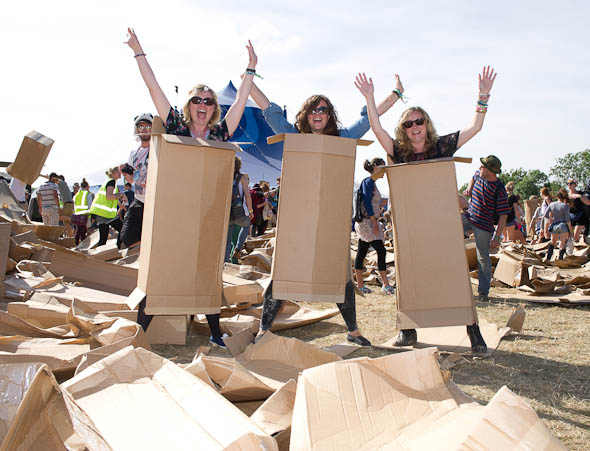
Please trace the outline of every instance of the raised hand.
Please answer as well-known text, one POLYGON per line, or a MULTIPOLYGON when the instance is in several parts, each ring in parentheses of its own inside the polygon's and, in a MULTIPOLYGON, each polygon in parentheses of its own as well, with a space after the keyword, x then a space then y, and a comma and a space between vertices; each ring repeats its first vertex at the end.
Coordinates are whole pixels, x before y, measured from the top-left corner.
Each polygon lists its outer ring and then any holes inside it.
POLYGON ((135 54, 142 53, 144 53, 136 35, 133 29, 132 28, 128 28, 128 33, 129 39, 123 43, 126 44, 133 50, 135 54))
POLYGON ((359 73, 355 78, 354 84, 364 97, 372 96, 374 93, 374 87, 371 77, 367 78, 367 76, 363 73, 359 73))
POLYGON ((404 88, 401 82, 400 78, 398 74, 395 74, 396 89, 400 91, 403 95, 404 89, 404 88))
POLYGON ((493 68, 488 65, 487 67, 484 67, 481 74, 478 74, 479 82, 479 94, 489 94, 491 90, 497 74, 495 73, 493 68))
POLYGON ((248 45, 246 47, 248 51, 249 57, 249 59, 248 68, 255 69, 257 64, 257 56, 251 43, 249 39, 248 41, 248 45))

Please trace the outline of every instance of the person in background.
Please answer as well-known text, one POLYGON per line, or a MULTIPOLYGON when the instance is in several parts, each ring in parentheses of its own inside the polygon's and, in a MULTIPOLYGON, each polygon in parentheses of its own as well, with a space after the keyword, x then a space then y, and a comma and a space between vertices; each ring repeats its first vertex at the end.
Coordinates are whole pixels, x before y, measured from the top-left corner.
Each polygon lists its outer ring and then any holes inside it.
POLYGON ((521 197, 514 193, 514 181, 509 181, 505 186, 508 197, 508 203, 511 210, 508 216, 505 230, 504 241, 520 242, 522 244, 526 244, 526 240, 521 231, 517 227, 517 223, 520 222, 522 214, 519 202, 521 197))
POLYGON ((562 187, 557 194, 558 200, 551 203, 547 209, 545 214, 545 218, 551 218, 551 225, 547 222, 545 226, 545 234, 551 236, 551 243, 548 248, 545 262, 549 262, 559 239, 560 247, 559 260, 563 259, 566 252, 566 244, 569 237, 573 235, 570 213, 570 208, 568 204, 569 199, 567 191, 562 187))
POLYGON ((93 201, 94 195, 89 190, 89 185, 85 178, 84 178, 79 186, 80 188, 73 198, 74 202, 74 215, 72 215, 72 225, 76 227, 75 241, 77 245, 87 237, 87 228, 89 211, 93 201))
POLYGON ((59 219, 65 227, 66 234, 69 238, 74 236, 74 230, 71 224, 71 217, 74 213, 74 207, 72 194, 67 184, 63 175, 59 175, 57 181, 56 181, 58 189, 61 202, 60 207, 59 215, 59 219))
POLYGON ((364 165, 365 170, 372 175, 364 179, 359 187, 362 195, 362 202, 360 206, 360 211, 363 219, 359 222, 355 222, 355 230, 359 238, 358 245, 358 251, 355 260, 355 269, 357 284, 360 291, 365 294, 372 293, 370 289, 364 286, 363 275, 363 263, 370 246, 377 252, 378 260, 378 269, 382 284, 382 292, 387 295, 393 295, 395 292, 394 288, 390 285, 387 277, 386 258, 386 250, 384 244, 384 233, 383 224, 378 221, 381 210, 381 196, 375 182, 385 175, 385 170, 378 167, 386 165, 382 158, 375 158, 370 161, 365 160, 364 165))
POLYGON ((248 175, 240 173, 241 167, 241 159, 236 155, 232 188, 232 198, 224 262, 230 262, 231 258, 237 259, 246 239, 248 235, 251 220, 253 219, 252 199, 248 187, 248 175), (232 240, 235 227, 239 228, 238 240, 232 251, 232 240))
POLYGON ((251 236, 255 237, 263 234, 264 231, 260 232, 261 227, 262 229, 264 218, 263 220, 262 210, 264 205, 260 206, 264 201, 264 197, 259 183, 255 183, 250 191, 251 200, 252 202, 253 216, 251 219, 251 236))
POLYGON ((28 206, 26 198, 26 186, 27 186, 25 182, 13 176, 9 184, 9 187, 19 204, 24 210, 28 210, 28 206))
POLYGON ((73 198, 76 194, 77 194, 80 189, 80 184, 77 182, 76 181, 73 185, 73 188, 71 193, 73 198))
POLYGON ((37 198, 37 202, 40 214, 45 225, 55 226, 59 226, 59 208, 60 202, 57 183, 58 179, 58 175, 53 171, 48 178, 48 181, 42 185, 36 190, 37 198))
MULTIPOLYGON (((122 227, 122 223, 117 215, 118 209, 118 202, 124 198, 124 194, 119 191, 116 182, 121 176, 119 165, 109 169, 105 173, 109 179, 102 185, 92 203, 89 213, 96 215, 97 223, 99 231, 99 241, 97 247, 106 244, 109 236, 109 227, 111 227, 120 233, 122 227)), ((120 242, 120 235, 117 241, 120 242)))
POLYGON ((141 145, 138 148, 131 151, 127 165, 123 165, 121 169, 127 183, 134 183, 134 190, 129 194, 133 193, 133 200, 129 200, 129 205, 125 214, 120 235, 122 244, 129 248, 141 242, 143 215, 146 189, 151 133, 153 118, 152 113, 145 113, 139 115, 134 118, 134 132, 141 145))
POLYGON ((130 205, 134 200, 135 196, 134 191, 132 188, 132 183, 128 182, 126 182, 124 186, 125 191, 124 192, 125 195, 130 205))
POLYGON ((543 199, 540 206, 536 209, 531 219, 531 223, 528 228, 535 231, 537 235, 537 242, 546 242, 550 237, 545 234, 545 223, 551 222, 545 218, 545 214, 549 206, 553 201, 550 191, 548 187, 544 187, 540 189, 540 194, 543 199))
POLYGON ((574 228, 574 234, 573 238, 574 242, 578 241, 581 235, 583 235, 586 224, 589 221, 584 206, 590 206, 590 200, 588 196, 578 192, 577 187, 577 181, 571 177, 567 182, 568 189, 569 203, 571 219, 571 223, 574 228))

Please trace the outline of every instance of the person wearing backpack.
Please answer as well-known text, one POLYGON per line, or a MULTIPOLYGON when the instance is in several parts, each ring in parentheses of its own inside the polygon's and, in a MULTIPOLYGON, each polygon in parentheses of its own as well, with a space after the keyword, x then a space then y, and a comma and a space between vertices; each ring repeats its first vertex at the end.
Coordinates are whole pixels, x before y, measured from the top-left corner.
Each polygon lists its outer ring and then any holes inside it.
POLYGON ((358 236, 358 251, 355 260, 355 270, 358 289, 364 294, 371 293, 370 289, 364 286, 363 277, 363 263, 370 246, 374 247, 378 257, 378 269, 382 284, 382 292, 387 295, 392 295, 396 292, 387 279, 386 262, 386 250, 384 244, 384 233, 383 226, 378 220, 381 197, 376 185, 375 181, 383 177, 385 173, 384 169, 378 167, 386 165, 382 158, 375 158, 370 161, 365 159, 364 167, 371 175, 362 181, 356 197, 355 226, 355 231, 358 236))
POLYGON ((232 196, 226 248, 224 261, 229 263, 231 256, 236 258, 241 250, 248 235, 250 222, 253 218, 252 200, 248 186, 248 175, 240 173, 241 167, 241 159, 236 156, 232 189, 232 196), (237 242, 232 252, 232 240, 234 231, 236 227, 240 228, 237 242))

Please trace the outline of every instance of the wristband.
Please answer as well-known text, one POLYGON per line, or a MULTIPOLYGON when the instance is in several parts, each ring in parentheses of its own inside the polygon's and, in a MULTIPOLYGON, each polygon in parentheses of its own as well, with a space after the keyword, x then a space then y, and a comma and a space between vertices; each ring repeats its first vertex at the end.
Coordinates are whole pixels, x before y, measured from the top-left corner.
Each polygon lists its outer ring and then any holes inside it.
POLYGON ((142 56, 144 56, 145 58, 146 54, 144 53, 137 53, 139 54, 135 54, 134 57, 136 58, 142 56))

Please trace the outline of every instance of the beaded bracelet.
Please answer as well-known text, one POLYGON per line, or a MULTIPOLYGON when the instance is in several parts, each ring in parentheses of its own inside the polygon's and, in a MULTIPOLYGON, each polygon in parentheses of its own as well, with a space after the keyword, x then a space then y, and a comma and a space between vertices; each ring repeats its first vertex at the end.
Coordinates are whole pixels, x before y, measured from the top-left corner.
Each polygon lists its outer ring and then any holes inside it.
POLYGON ((256 73, 256 71, 252 69, 247 69, 244 73, 243 75, 252 75, 257 77, 261 79, 263 79, 263 77, 256 73))
POLYGON ((478 101, 477 104, 482 106, 484 107, 488 107, 488 104, 484 102, 480 101, 478 101))
POLYGON ((145 58, 146 54, 144 53, 138 53, 140 54, 135 54, 134 57, 136 58, 142 56, 144 56, 145 58))
POLYGON ((392 93, 395 93, 398 97, 403 103, 407 103, 407 97, 403 96, 403 95, 400 90, 396 89, 392 90, 392 93))
POLYGON ((487 107, 483 107, 478 105, 476 108, 476 113, 484 113, 484 115, 487 111, 487 107))

